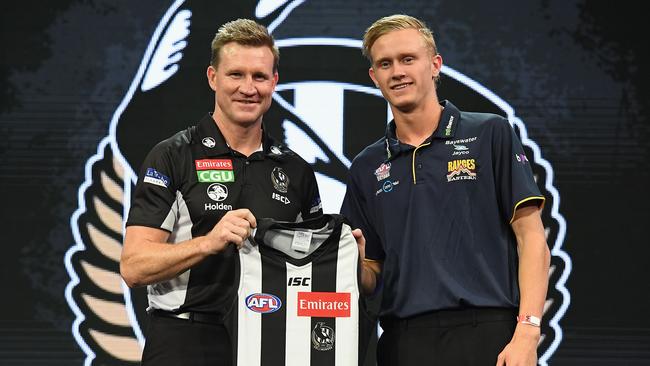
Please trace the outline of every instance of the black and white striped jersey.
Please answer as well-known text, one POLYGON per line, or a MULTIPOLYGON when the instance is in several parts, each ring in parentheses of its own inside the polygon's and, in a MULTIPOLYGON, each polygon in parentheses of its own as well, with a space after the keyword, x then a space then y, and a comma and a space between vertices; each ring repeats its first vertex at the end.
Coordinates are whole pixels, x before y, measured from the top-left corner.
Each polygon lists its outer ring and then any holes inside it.
POLYGON ((358 260, 358 248, 349 226, 341 215, 324 215, 319 218, 297 223, 280 222, 269 219, 258 219, 258 227, 253 238, 248 240, 239 252, 240 266, 237 299, 226 322, 231 334, 235 351, 236 366, 356 366, 362 364, 373 324, 366 311, 365 300, 360 290, 358 260))

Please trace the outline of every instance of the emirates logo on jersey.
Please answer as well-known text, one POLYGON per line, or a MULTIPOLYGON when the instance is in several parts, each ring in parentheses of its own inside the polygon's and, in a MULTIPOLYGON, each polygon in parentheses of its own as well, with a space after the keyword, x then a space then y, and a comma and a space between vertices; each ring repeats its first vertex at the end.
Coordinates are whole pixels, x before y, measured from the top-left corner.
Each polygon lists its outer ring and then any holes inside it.
POLYGON ((271 294, 261 293, 250 294, 245 300, 245 305, 252 311, 259 313, 272 313, 280 309, 282 304, 281 300, 276 296, 271 294))
POLYGON ((351 293, 325 292, 298 292, 297 301, 297 316, 314 317, 350 317, 351 301, 351 293))

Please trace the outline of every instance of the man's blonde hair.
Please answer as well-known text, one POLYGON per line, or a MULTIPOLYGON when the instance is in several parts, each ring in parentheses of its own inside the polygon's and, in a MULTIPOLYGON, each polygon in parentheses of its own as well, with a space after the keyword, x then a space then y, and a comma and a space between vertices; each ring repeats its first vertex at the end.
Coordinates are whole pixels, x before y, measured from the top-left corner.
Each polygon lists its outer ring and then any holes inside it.
POLYGON ((245 46, 260 47, 265 46, 269 47, 272 52, 274 58, 273 67, 273 71, 276 72, 279 65, 279 51, 266 27, 250 19, 238 19, 224 24, 219 28, 212 41, 211 46, 211 54, 210 65, 217 69, 220 59, 220 50, 228 43, 233 42, 245 46))
POLYGON ((401 14, 397 14, 384 17, 374 22, 365 32, 363 39, 363 45, 362 54, 372 63, 372 58, 370 50, 378 38, 393 31, 408 29, 414 29, 419 31, 427 47, 431 51, 433 55, 437 55, 437 48, 431 31, 424 22, 412 16, 401 14))

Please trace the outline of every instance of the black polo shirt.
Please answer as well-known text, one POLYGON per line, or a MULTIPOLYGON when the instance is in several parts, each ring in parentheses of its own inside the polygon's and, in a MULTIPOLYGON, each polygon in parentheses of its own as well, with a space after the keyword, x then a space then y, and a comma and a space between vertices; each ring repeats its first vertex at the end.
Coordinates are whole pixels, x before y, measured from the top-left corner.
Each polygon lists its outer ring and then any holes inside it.
POLYGON ((518 270, 516 239, 510 225, 516 208, 527 201, 541 206, 544 201, 535 182, 529 162, 514 131, 506 119, 494 114, 460 112, 451 102, 443 101, 444 109, 438 127, 431 137, 418 147, 403 144, 396 138, 394 121, 388 125, 386 136, 365 149, 355 158, 351 167, 347 190, 341 211, 357 227, 362 229, 367 240, 366 258, 383 261, 383 292, 381 316, 407 317, 430 311, 470 306, 515 308, 519 305, 518 270))
MULTIPOLYGON (((229 148, 212 117, 208 114, 197 125, 180 132, 155 146, 144 161, 139 176, 126 225, 138 225, 162 229, 170 232, 169 243, 177 243, 207 234, 228 211, 243 208, 249 208, 256 218, 266 217, 286 221, 298 221, 319 216, 322 212, 318 188, 314 173, 310 165, 288 148, 277 143, 267 134, 263 134, 262 150, 254 153, 247 157, 229 148)), ((148 296, 150 308, 174 311, 222 312, 228 308, 233 297, 237 254, 235 246, 229 246, 224 252, 208 257, 174 279, 148 286, 148 296)))

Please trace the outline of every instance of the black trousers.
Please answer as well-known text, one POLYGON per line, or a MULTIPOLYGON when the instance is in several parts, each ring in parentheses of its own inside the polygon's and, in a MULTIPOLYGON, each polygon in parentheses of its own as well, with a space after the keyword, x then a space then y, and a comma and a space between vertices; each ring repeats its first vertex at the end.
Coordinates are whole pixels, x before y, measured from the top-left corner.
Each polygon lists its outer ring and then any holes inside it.
POLYGON ((497 356, 510 341, 516 326, 516 309, 483 308, 459 310, 447 310, 434 312, 405 319, 382 319, 381 324, 383 331, 377 346, 377 366, 383 366, 483 366, 496 364, 497 356))
POLYGON ((224 326, 220 324, 212 324, 175 318, 163 317, 155 315, 149 315, 149 323, 142 361, 143 366, 232 366, 232 350, 229 336, 224 326))

